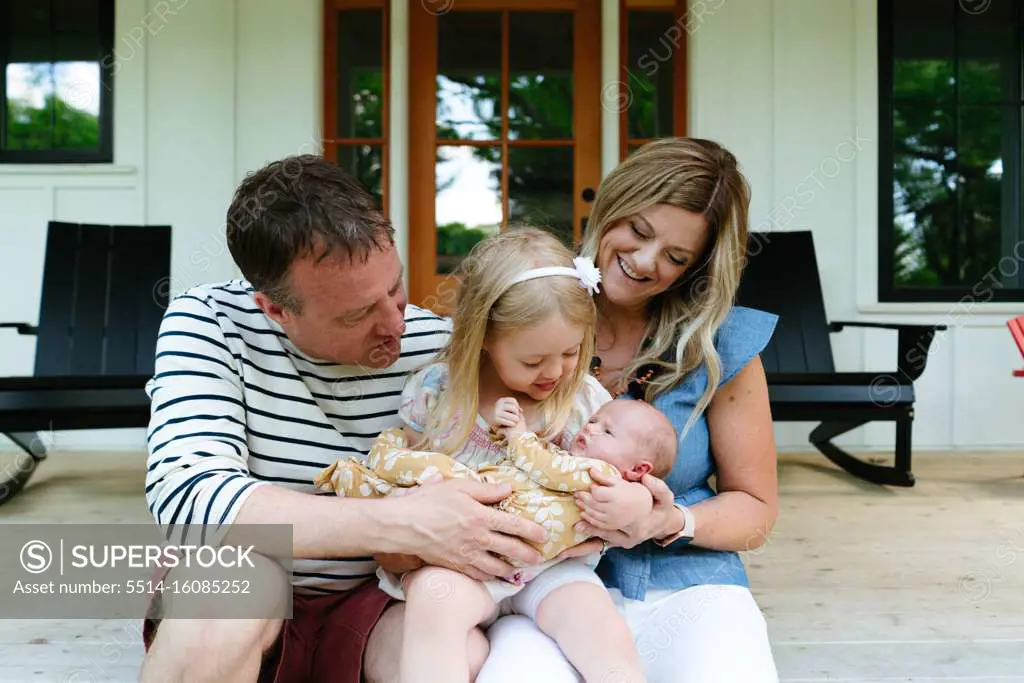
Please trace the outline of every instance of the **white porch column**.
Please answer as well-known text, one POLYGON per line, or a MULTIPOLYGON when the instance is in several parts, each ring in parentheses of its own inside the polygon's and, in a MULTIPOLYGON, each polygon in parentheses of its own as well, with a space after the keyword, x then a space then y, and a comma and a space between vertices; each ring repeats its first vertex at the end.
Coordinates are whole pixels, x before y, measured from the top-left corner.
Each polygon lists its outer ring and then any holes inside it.
MULTIPOLYGON (((604 88, 611 88, 616 84, 622 86, 620 75, 619 35, 620 31, 619 12, 619 0, 602 0, 601 40, 602 52, 601 72, 602 94, 602 105, 608 101, 604 88)), ((619 117, 616 111, 610 109, 606 106, 602 106, 601 116, 601 157, 602 177, 614 169, 619 160, 619 117)), ((611 102, 618 98, 612 97, 611 102)))
POLYGON ((405 0, 390 0, 390 40, 389 139, 388 175, 389 193, 389 215, 395 228, 396 247, 403 264, 409 264, 408 246, 409 242, 408 197, 409 142, 408 137, 409 112, 408 83, 409 48, 408 35, 409 25, 408 4, 405 0))

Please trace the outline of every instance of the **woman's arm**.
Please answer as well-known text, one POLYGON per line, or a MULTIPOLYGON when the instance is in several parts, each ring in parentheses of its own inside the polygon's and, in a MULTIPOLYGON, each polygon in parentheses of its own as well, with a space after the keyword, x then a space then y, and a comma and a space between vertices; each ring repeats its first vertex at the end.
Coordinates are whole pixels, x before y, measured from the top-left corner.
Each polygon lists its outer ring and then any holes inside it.
MULTIPOLYGON (((775 443, 765 375, 759 357, 755 357, 735 377, 717 391, 708 408, 707 415, 711 450, 717 466, 717 495, 690 507, 695 519, 696 533, 691 544, 712 549, 744 551, 762 546, 777 518, 778 508, 775 443)), ((580 531, 604 538, 614 545, 630 548, 648 539, 669 537, 679 531, 684 523, 681 512, 672 505, 672 493, 664 482, 649 475, 644 477, 643 484, 605 481, 595 473, 594 480, 601 485, 591 493, 576 494, 585 518, 590 523, 580 531), (642 509, 641 503, 645 495, 652 500, 646 513, 628 522, 614 510, 625 512, 626 499, 634 499, 633 509, 642 509)))
POLYGON ((717 466, 717 495, 690 507, 695 517, 696 533, 693 544, 714 549, 743 551, 756 549, 764 544, 778 516, 777 456, 765 374, 759 357, 755 356, 731 381, 721 387, 709 405, 707 416, 711 450, 717 466))

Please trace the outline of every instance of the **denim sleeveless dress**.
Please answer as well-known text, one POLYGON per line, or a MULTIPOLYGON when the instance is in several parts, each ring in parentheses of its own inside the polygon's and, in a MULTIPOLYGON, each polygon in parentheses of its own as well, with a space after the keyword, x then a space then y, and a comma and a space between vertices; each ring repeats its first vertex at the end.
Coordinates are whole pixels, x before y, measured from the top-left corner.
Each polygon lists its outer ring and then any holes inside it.
MULTIPOLYGON (((625 598, 643 600, 648 590, 681 589, 704 584, 726 584, 748 586, 746 571, 737 552, 698 548, 680 540, 663 549, 650 540, 629 549, 611 548, 601 560, 597 572, 607 587, 619 589, 625 598)), ((721 359, 722 377, 719 386, 729 381, 751 360, 765 348, 774 331, 777 315, 750 308, 734 306, 715 335, 715 347, 721 359)), ((684 438, 680 438, 675 466, 665 481, 674 493, 677 503, 691 505, 716 495, 707 480, 715 473, 715 463, 711 452, 706 417, 702 414, 684 438)), ((675 388, 658 396, 652 404, 668 417, 681 436, 686 422, 707 385, 706 368, 700 367, 675 388)), ((622 401, 640 397, 640 387, 634 384, 622 401)))

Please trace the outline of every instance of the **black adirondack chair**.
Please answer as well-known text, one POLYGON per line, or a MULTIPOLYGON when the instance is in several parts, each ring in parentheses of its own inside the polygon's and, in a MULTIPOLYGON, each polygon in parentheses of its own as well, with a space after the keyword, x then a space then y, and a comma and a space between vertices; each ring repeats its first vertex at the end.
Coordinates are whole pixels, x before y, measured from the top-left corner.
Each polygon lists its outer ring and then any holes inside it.
POLYGON ((169 294, 171 228, 167 226, 113 226, 51 222, 48 226, 44 272, 38 323, 0 323, 0 328, 10 328, 20 334, 37 336, 34 376, 0 378, 0 430, 25 452, 16 464, 0 474, 0 505, 13 497, 25 486, 40 461, 45 458, 48 439, 36 432, 105 428, 136 428, 148 425, 150 402, 143 389, 153 370, 156 339, 169 294))
POLYGON ((912 428, 915 398, 914 383, 923 373, 934 334, 947 326, 864 322, 828 321, 811 231, 789 231, 751 234, 747 264, 736 303, 779 314, 776 333, 761 357, 767 377, 773 419, 777 421, 810 421, 822 423, 811 431, 809 442, 839 467, 864 480, 885 485, 912 486, 915 480, 912 470, 912 428), (885 372, 836 372, 829 334, 841 331, 847 327, 883 328, 898 331, 898 352, 894 368, 885 372), (862 461, 831 442, 835 437, 875 420, 895 422, 895 464, 883 465, 862 461))

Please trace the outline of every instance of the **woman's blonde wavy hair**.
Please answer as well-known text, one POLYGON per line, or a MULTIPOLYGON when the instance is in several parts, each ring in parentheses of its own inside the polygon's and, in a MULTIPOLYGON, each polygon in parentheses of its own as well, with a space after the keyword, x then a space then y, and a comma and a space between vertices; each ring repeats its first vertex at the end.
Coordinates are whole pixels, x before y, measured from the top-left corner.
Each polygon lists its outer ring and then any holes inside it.
POLYGON ((573 409, 575 396, 582 388, 594 350, 594 329, 597 313, 593 297, 575 277, 557 276, 542 277, 511 285, 514 278, 529 269, 550 266, 573 267, 574 254, 549 232, 530 227, 521 227, 483 240, 474 246, 457 271, 461 281, 453 314, 453 333, 449 343, 437 358, 448 365, 448 385, 431 414, 424 437, 433 441, 441 441, 443 452, 453 453, 464 445, 473 427, 478 410, 478 380, 484 344, 487 337, 537 325, 553 313, 560 313, 566 321, 583 328, 583 340, 576 369, 571 378, 562 382, 548 398, 538 404, 539 416, 544 426, 538 434, 541 438, 555 438, 564 427, 573 409), (449 431, 454 423, 455 427, 446 439, 439 436, 449 431))
MULTIPOLYGON (((641 366, 658 365, 660 372, 645 385, 645 400, 650 401, 678 384, 686 375, 703 364, 707 368, 708 384, 684 429, 685 433, 708 405, 721 379, 721 363, 714 346, 714 335, 732 307, 746 258, 750 188, 733 154, 714 141, 696 138, 669 138, 652 141, 638 149, 605 177, 598 190, 580 252, 596 261, 601 241, 610 228, 656 205, 665 204, 705 216, 709 232, 706 249, 674 285, 651 300, 645 337, 648 342, 622 372, 629 378, 641 366)), ((600 311, 606 302, 600 294, 597 303, 600 311)))

